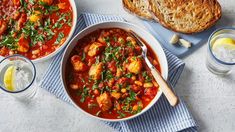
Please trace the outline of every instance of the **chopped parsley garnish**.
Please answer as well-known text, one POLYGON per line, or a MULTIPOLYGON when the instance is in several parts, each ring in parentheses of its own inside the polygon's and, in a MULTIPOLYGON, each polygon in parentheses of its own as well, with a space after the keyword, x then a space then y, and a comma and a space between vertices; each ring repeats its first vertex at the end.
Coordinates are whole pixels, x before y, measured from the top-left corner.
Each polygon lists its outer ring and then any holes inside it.
POLYGON ((82 61, 84 61, 86 57, 86 53, 84 51, 82 54, 82 61))
POLYGON ((127 116, 123 113, 119 111, 116 112, 120 115, 116 118, 123 118, 127 116))
POLYGON ((59 44, 64 37, 65 35, 63 33, 59 33, 57 38, 54 44, 59 44))
POLYGON ((83 92, 81 93, 81 97, 80 102, 82 102, 82 104, 85 100, 88 95, 89 97, 88 93, 88 89, 85 85, 83 88, 83 92))
POLYGON ((125 75, 127 78, 131 78, 132 77, 132 73, 128 73, 125 75))

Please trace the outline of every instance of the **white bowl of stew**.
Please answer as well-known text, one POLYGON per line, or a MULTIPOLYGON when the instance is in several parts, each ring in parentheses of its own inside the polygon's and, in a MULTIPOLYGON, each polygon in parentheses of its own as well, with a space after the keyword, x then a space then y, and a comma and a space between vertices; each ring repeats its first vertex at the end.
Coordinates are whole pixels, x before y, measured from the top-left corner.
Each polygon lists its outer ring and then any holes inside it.
POLYGON ((77 18, 77 11, 75 3, 73 0, 10 0, 2 0, 0 6, 0 56, 4 57, 15 54, 20 54, 32 60, 36 63, 41 62, 50 58, 55 55, 63 49, 66 45, 72 36, 75 29, 77 18))
POLYGON ((134 118, 145 112, 155 104, 163 92, 159 88, 157 81, 152 76, 141 56, 141 49, 136 42, 127 32, 128 30, 132 30, 143 39, 148 47, 148 56, 153 65, 160 71, 164 79, 167 79, 168 73, 168 63, 164 51, 159 43, 150 33, 139 27, 130 23, 124 22, 104 22, 87 27, 76 35, 71 41, 64 53, 61 65, 61 75, 62 83, 67 94, 74 106, 86 114, 98 119, 106 121, 122 121, 134 118))

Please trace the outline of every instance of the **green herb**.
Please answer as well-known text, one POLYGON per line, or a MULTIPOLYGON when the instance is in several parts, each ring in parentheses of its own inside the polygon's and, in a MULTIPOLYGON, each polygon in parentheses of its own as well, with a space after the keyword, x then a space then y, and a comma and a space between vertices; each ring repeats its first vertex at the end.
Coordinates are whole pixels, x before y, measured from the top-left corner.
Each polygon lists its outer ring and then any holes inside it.
POLYGON ((18 42, 18 39, 16 39, 11 36, 4 36, 2 39, 2 41, 0 41, 0 47, 5 46, 10 49, 12 50, 16 50, 18 46, 17 47, 16 42, 18 42))
POLYGON ((145 70, 143 73, 142 71, 142 76, 145 78, 147 76, 147 72, 145 70))
POLYGON ((84 61, 86 57, 86 53, 84 52, 83 51, 82 57, 82 61, 84 61))
POLYGON ((58 35, 58 36, 54 44, 59 44, 64 37, 64 34, 60 32, 58 35))
POLYGON ((29 0, 29 1, 33 6, 35 4, 35 0, 29 0))
POLYGON ((107 86, 105 86, 105 90, 111 92, 111 89, 107 86))
POLYGON ((101 80, 104 80, 105 78, 105 72, 107 71, 102 71, 101 74, 101 80))
POLYGON ((111 42, 110 41, 110 37, 105 37, 104 39, 106 42, 107 43, 111 42))
POLYGON ((66 23, 69 25, 68 23, 72 23, 71 22, 72 17, 71 19, 71 13, 64 13, 62 14, 61 14, 59 18, 53 26, 52 28, 60 28, 58 29, 62 28, 62 26, 66 23), (67 20, 65 19, 68 18, 67 20))
POLYGON ((116 36, 113 37, 114 42, 118 42, 116 41, 118 40, 116 36))
POLYGON ((145 82, 151 82, 152 80, 153 79, 149 76, 146 76, 145 78, 145 82))
POLYGON ((46 3, 42 1, 39 1, 39 5, 43 6, 45 9, 45 13, 43 13, 47 15, 50 14, 59 10, 59 7, 57 6, 49 5, 46 3))
POLYGON ((123 87, 122 84, 118 84, 118 88, 122 88, 123 87))
POLYGON ((136 98, 136 93, 132 91, 129 92, 130 96, 130 98, 129 96, 130 101, 134 101, 136 98))
POLYGON ((92 90, 94 90, 98 88, 98 84, 96 82, 94 85, 93 83, 92 90))
POLYGON ((85 82, 84 78, 83 77, 81 80, 84 84, 85 82))
POLYGON ((88 89, 85 85, 83 88, 83 93, 82 91, 80 102, 82 102, 83 103, 88 95, 88 89))
POLYGON ((151 82, 152 80, 152 79, 147 73, 147 71, 144 71, 142 74, 143 78, 144 76, 145 82, 151 82))
POLYGON ((107 79, 108 80, 113 78, 113 73, 112 75, 111 71, 107 70, 105 73, 105 79, 107 79))
POLYGON ((94 63, 98 64, 99 62, 99 58, 101 57, 97 56, 96 58, 96 62, 94 63))
POLYGON ((116 112, 120 115, 116 118, 124 118, 126 115, 123 113, 119 111, 116 112))
POLYGON ((132 77, 132 73, 129 73, 125 75, 127 78, 131 78, 132 77))

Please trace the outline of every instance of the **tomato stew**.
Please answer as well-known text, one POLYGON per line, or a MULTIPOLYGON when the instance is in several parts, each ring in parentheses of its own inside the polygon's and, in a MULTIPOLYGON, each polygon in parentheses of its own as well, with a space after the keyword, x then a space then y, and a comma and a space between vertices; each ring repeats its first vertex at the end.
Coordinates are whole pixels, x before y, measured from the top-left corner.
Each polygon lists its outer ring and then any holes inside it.
MULTIPOLYGON (((66 74, 66 84, 68 88, 68 93, 78 106, 90 114, 103 118, 112 119, 125 118, 140 112, 151 102, 156 95, 159 87, 157 82, 155 81, 141 55, 142 50, 138 44, 137 44, 135 39, 129 36, 127 32, 121 29, 114 28, 112 29, 100 29, 86 36, 78 41, 76 46, 71 53, 69 60, 67 63, 66 74)), ((148 45, 148 57, 154 66, 160 71, 160 66, 157 57, 148 45)))
POLYGON ((0 56, 6 56, 14 54, 20 54, 25 56, 31 59, 36 59, 47 55, 51 53, 61 46, 64 42, 69 34, 71 29, 73 16, 72 8, 70 4, 69 0, 0 0, 0 56))

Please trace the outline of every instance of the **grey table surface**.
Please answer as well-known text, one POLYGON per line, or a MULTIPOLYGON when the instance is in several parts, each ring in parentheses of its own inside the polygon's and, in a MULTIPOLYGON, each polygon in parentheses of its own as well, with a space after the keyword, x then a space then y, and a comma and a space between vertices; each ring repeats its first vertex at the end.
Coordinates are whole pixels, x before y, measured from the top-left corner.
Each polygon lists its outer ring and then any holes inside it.
MULTIPOLYGON (((200 126, 199 131, 208 132, 231 132, 235 131, 235 72, 226 77, 221 77, 211 74, 207 69, 205 65, 206 48, 206 44, 191 55, 183 59, 186 64, 185 69, 176 87, 175 88, 178 95, 184 99, 189 108, 199 125, 200 126)), ((26 104, 19 102, 10 96, 1 91, 0 92, 0 132, 52 132, 56 131, 61 132, 76 132, 80 131, 93 132, 106 132, 113 131, 113 129, 105 125, 101 122, 92 118, 88 117, 73 107, 64 102, 42 89, 39 89, 36 97, 31 102, 26 104)), ((90 1, 84 0, 76 0, 78 12, 85 12, 105 14, 113 14, 122 16, 127 20, 140 26, 144 26, 139 23, 137 18, 125 12, 122 7, 120 0, 94 0, 90 1)), ((218 24, 230 26, 235 24, 235 5, 234 0, 219 0, 223 9, 223 16, 218 24)), ((47 68, 49 63, 51 60, 37 64, 37 70, 39 79, 47 68)))

